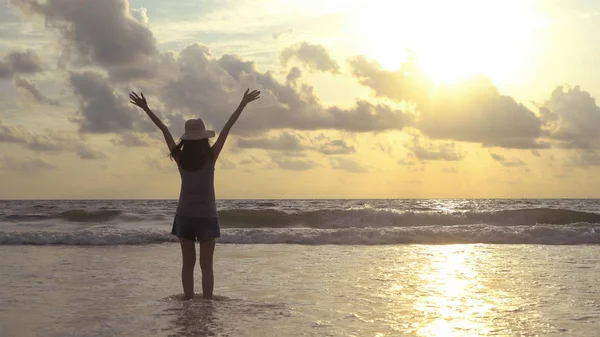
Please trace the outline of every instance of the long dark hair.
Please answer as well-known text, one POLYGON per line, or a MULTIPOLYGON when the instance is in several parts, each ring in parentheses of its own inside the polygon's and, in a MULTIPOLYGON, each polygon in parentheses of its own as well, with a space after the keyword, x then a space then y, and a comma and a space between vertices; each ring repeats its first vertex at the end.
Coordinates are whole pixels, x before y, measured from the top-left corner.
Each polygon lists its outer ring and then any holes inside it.
POLYGON ((199 140, 181 140, 171 151, 170 155, 171 159, 175 159, 184 171, 195 171, 201 168, 207 163, 212 161, 214 157, 212 149, 209 143, 208 139, 203 139, 199 140))

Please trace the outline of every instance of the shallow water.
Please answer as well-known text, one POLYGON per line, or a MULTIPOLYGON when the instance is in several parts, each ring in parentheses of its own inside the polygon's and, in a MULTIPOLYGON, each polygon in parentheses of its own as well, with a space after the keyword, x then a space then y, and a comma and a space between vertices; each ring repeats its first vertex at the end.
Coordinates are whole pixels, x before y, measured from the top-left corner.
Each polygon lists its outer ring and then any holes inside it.
MULTIPOLYGON (((182 301, 177 298, 181 291, 179 277, 179 246, 169 243, 155 245, 93 247, 59 246, 0 246, 0 336, 353 336, 506 336, 510 335, 579 336, 595 335, 600 325, 600 289, 596 286, 600 275, 599 246, 487 245, 309 246, 285 245, 217 245, 215 293, 221 298, 211 302, 200 299, 182 301)), ((201 288, 197 270, 197 289, 201 288)))

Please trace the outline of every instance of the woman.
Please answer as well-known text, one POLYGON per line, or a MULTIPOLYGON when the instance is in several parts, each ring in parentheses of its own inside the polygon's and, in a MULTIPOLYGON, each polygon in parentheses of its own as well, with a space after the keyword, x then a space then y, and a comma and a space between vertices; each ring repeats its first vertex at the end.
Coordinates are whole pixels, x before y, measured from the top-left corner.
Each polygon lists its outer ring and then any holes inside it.
POLYGON ((185 299, 192 299, 194 295, 194 270, 196 259, 195 240, 200 242, 200 266, 202 274, 202 282, 203 298, 212 299, 214 282, 213 267, 213 256, 216 238, 220 237, 220 229, 215 199, 214 184, 214 169, 216 161, 223 147, 230 130, 247 104, 259 98, 260 92, 255 90, 249 93, 249 88, 244 94, 240 104, 223 128, 214 145, 210 146, 208 139, 215 136, 214 130, 206 130, 205 125, 201 119, 192 119, 185 122, 185 132, 179 143, 175 144, 172 135, 166 126, 149 108, 143 93, 139 97, 134 91, 130 95, 131 103, 143 109, 162 132, 169 149, 171 158, 177 163, 181 178, 181 186, 180 195, 171 233, 180 239, 182 255, 182 269, 181 276, 185 299))

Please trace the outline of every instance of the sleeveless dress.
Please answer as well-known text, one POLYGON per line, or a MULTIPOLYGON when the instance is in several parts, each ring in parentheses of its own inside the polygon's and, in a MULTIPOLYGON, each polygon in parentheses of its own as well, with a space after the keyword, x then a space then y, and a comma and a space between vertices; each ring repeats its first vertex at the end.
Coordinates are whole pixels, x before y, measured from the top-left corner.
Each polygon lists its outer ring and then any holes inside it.
POLYGON ((174 219, 171 233, 179 238, 195 241, 201 241, 213 239, 220 237, 220 226, 218 217, 214 187, 214 172, 215 166, 213 161, 208 161, 204 166, 195 171, 186 171, 178 165, 178 169, 181 177, 181 189, 176 214, 174 219))

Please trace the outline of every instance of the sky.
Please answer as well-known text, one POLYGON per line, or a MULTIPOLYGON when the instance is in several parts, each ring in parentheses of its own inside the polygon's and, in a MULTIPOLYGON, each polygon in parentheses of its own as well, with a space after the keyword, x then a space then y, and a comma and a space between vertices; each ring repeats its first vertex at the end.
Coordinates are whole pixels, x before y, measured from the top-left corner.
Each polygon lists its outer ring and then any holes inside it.
POLYGON ((600 198, 600 108, 594 97, 600 97, 600 46, 595 42, 600 34, 600 2, 587 0, 430 0, 416 1, 176 0, 168 2, 153 0, 6 0, 0 14, 0 199, 177 199, 181 182, 161 133, 141 110, 128 103, 128 92, 142 90, 151 107, 179 139, 186 119, 199 117, 218 133, 238 104, 246 88, 261 90, 261 99, 248 105, 232 130, 217 164, 215 179, 217 198, 600 198))

